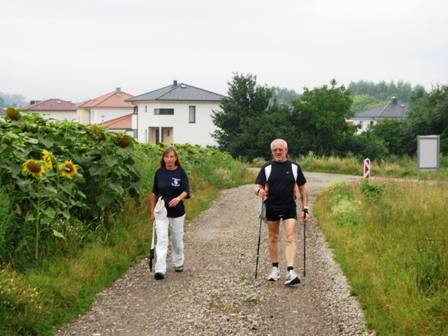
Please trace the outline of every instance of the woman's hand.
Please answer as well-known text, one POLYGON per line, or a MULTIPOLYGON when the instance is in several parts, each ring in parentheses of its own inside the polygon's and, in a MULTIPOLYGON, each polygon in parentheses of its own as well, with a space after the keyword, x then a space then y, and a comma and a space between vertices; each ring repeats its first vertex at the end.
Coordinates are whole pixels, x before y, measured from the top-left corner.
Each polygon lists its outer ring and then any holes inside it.
POLYGON ((177 206, 180 202, 181 200, 177 197, 176 197, 172 199, 168 204, 169 207, 173 207, 177 206))

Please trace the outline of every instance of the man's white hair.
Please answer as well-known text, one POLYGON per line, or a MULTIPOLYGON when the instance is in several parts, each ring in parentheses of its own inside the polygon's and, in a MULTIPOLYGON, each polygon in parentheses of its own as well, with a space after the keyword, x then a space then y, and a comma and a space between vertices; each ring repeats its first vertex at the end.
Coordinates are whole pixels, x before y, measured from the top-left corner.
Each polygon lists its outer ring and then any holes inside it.
POLYGON ((274 143, 280 143, 282 146, 283 147, 287 149, 288 147, 287 142, 283 139, 277 138, 279 139, 276 139, 272 141, 270 147, 272 151, 274 143))

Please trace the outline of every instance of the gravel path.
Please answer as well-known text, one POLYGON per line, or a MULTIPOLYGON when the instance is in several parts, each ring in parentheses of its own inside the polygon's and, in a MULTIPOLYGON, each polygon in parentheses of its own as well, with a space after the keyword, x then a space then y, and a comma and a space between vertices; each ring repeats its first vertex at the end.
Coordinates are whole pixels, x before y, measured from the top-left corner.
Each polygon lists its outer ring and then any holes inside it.
MULTIPOLYGON (((132 268, 110 288, 98 294, 90 312, 58 331, 56 335, 217 335, 221 334, 232 335, 371 335, 365 330, 362 310, 355 298, 351 296, 348 284, 314 220, 307 225, 307 275, 299 286, 292 288, 283 286, 285 272, 282 268, 282 279, 274 283, 263 280, 271 268, 267 250, 267 230, 263 224, 262 241, 258 280, 254 281, 255 259, 259 224, 256 213, 259 202, 252 192, 252 186, 248 185, 223 191, 210 208, 189 224, 185 238, 186 260, 184 273, 175 273, 170 266, 165 281, 155 281, 147 271, 145 259, 132 268)), ((314 173, 306 173, 311 207, 317 191, 324 185, 337 179, 356 179, 348 176, 314 173)), ((302 272, 303 231, 301 225, 298 237, 298 264, 296 268, 302 272)), ((281 266, 286 264, 281 259, 281 266)))

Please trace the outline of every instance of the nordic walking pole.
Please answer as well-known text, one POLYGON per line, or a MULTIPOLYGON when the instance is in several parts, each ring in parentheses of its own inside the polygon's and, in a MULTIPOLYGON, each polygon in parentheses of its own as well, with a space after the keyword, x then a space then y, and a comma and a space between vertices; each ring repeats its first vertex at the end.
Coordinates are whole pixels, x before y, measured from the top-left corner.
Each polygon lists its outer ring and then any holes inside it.
POLYGON ((306 215, 310 213, 306 207, 303 211, 304 215, 303 220, 303 272, 304 278, 306 275, 306 215))
POLYGON ((155 221, 154 221, 152 226, 153 226, 152 238, 151 242, 150 253, 148 260, 148 267, 150 272, 152 272, 152 268, 155 251, 154 245, 155 229, 155 221))
POLYGON ((260 217, 259 215, 260 219, 259 231, 257 249, 256 260, 255 279, 257 279, 258 272, 259 254, 260 249, 261 233, 263 217, 263 209, 264 205, 263 198, 262 198, 261 202, 260 217))

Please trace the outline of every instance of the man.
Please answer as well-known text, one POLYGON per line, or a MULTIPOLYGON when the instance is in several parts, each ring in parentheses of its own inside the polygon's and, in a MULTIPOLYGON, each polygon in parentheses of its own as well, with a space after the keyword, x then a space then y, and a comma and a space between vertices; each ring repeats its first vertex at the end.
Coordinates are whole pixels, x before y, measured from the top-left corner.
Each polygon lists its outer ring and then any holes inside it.
POLYGON ((287 157, 288 149, 286 141, 282 139, 275 139, 271 144, 271 151, 274 160, 265 164, 261 169, 256 179, 255 190, 256 195, 265 199, 266 213, 268 228, 268 247, 272 263, 272 270, 268 278, 269 281, 276 281, 280 278, 279 263, 279 233, 280 221, 283 221, 286 244, 285 253, 287 265, 287 273, 285 285, 291 286, 300 283, 300 279, 294 269, 294 262, 296 250, 297 213, 295 199, 296 184, 297 183, 302 205, 301 216, 304 222, 307 222, 310 216, 307 204, 307 194, 305 186, 306 180, 300 167, 297 163, 289 161, 287 157))

